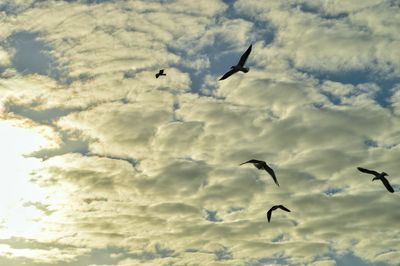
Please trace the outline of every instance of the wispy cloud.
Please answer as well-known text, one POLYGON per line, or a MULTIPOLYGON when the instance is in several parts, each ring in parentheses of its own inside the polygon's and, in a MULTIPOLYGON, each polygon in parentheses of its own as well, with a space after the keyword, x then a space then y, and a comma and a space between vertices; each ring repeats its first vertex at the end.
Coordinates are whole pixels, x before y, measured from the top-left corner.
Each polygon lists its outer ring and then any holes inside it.
MULTIPOLYGON (((221 1, 186 1, 7 1, 1 4, 3 24, 0 34, 0 89, 1 119, 20 122, 14 125, 43 136, 46 141, 31 140, 42 144, 30 149, 24 147, 12 156, 36 162, 25 172, 8 171, 6 187, 23 175, 21 201, 2 198, 14 212, 0 215, 0 263, 11 265, 233 265, 341 265, 351 262, 355 265, 397 265, 400 247, 396 229, 400 216, 396 213, 398 193, 388 194, 382 185, 359 173, 355 167, 362 166, 386 172, 397 191, 400 154, 398 148, 400 134, 398 117, 400 73, 398 5, 392 1, 221 1), (222 82, 217 78, 234 63, 251 42, 254 47, 249 59, 250 73, 239 73, 222 82), (277 187, 266 173, 251 167, 238 167, 241 162, 254 158, 265 160, 275 169, 281 186, 277 187), (276 212, 271 223, 266 223, 266 211, 274 204, 285 204, 292 213, 276 212), (165 68, 167 76, 155 80, 154 73, 165 68), (20 210, 23 214, 20 224, 11 225, 20 210)), ((2 136, 4 143, 25 140, 28 136, 2 136)), ((19 169, 14 160, 6 169, 19 169)), ((4 159, 12 153, 3 148, 4 159)))

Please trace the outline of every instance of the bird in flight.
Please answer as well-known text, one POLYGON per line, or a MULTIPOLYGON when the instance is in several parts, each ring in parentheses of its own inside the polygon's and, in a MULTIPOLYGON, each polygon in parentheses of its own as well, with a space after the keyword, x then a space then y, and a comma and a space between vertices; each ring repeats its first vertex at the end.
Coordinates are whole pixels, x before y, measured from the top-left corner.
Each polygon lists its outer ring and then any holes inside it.
POLYGON ((282 205, 276 205, 272 207, 268 210, 267 215, 268 222, 270 222, 271 218, 272 211, 273 211, 279 208, 280 209, 281 209, 287 212, 292 212, 284 206, 282 205))
POLYGON ((159 76, 166 76, 165 72, 164 74, 164 69, 160 69, 162 70, 158 70, 160 71, 154 75, 156 76, 154 77, 159 78, 159 76))
POLYGON ((276 176, 273 169, 267 165, 268 164, 264 161, 253 159, 250 160, 240 164, 241 165, 248 163, 251 163, 258 169, 267 171, 271 176, 276 184, 277 185, 279 186, 279 184, 277 180, 276 176))
POLYGON ((364 173, 366 173, 371 174, 375 176, 372 180, 373 181, 377 180, 381 180, 384 185, 389 192, 393 193, 394 191, 394 190, 387 179, 384 177, 389 175, 385 172, 379 173, 373 170, 369 170, 364 168, 358 167, 357 168, 358 170, 364 173))
POLYGON ((233 66, 231 66, 231 70, 225 73, 219 80, 223 80, 227 78, 235 73, 239 71, 246 73, 249 71, 249 68, 244 67, 244 66, 249 55, 251 51, 252 47, 252 45, 250 45, 248 49, 246 51, 241 57, 237 65, 233 66))

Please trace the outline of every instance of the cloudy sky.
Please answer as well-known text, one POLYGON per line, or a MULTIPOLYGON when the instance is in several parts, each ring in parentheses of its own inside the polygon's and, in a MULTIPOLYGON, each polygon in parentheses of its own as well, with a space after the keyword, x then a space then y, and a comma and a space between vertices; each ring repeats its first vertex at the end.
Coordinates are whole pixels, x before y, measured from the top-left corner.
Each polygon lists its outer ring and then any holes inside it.
POLYGON ((81 0, 77 1, 3 0, 0 4, 0 212, 0 264, 37 266, 226 265, 307 265, 322 266, 345 265, 399 265, 400 257, 400 33, 400 2, 396 0, 290 0, 272 1, 248 0, 126 0, 81 0), (253 48, 248 60, 249 72, 236 74, 223 81, 218 78, 234 64, 251 43, 253 48), (357 171, 358 166, 387 172, 396 192, 388 193, 380 181, 371 182, 371 177, 357 171), (280 185, 276 186, 267 174, 249 165, 238 167, 240 163, 253 158, 265 160, 275 169, 280 185), (274 204, 284 204, 292 213, 275 211, 271 223, 266 221, 266 211, 274 204), (155 80, 154 74, 163 67, 168 75, 155 80))

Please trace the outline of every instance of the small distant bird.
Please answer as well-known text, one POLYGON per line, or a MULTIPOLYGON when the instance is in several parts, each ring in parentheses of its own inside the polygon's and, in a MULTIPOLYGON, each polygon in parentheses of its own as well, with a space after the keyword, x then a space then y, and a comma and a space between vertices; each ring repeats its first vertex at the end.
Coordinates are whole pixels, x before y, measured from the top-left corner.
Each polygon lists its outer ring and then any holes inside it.
POLYGON ((369 170, 364 168, 358 167, 357 168, 358 170, 365 173, 371 174, 375 176, 372 180, 372 181, 377 180, 381 180, 384 185, 389 192, 393 193, 394 191, 394 190, 387 179, 384 177, 389 175, 385 172, 379 173, 373 170, 369 170))
POLYGON ((271 218, 272 211, 273 211, 279 208, 287 212, 292 212, 284 206, 282 205, 276 205, 274 206, 268 210, 267 215, 268 222, 270 222, 271 218))
POLYGON ((249 71, 249 68, 244 67, 244 65, 251 51, 252 47, 252 45, 250 45, 248 49, 246 51, 241 57, 237 65, 233 66, 231 66, 231 70, 225 73, 219 80, 223 80, 227 78, 235 73, 239 71, 246 73, 249 71))
POLYGON ((159 76, 166 76, 165 72, 164 74, 164 69, 160 69, 162 70, 158 70, 160 71, 154 75, 156 76, 154 77, 159 78, 159 76))
POLYGON ((271 176, 276 184, 279 186, 279 184, 277 180, 276 176, 273 169, 267 165, 268 164, 264 161, 253 159, 250 160, 240 164, 241 165, 248 163, 251 163, 258 169, 267 171, 271 176))

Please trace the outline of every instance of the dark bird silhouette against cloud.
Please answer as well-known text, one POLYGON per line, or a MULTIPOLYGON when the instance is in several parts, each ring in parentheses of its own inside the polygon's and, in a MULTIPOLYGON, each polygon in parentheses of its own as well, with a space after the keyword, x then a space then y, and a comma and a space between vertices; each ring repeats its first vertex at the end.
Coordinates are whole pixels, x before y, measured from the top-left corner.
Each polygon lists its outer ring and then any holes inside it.
POLYGON ((366 173, 371 174, 375 176, 372 180, 373 181, 377 180, 381 180, 384 185, 389 192, 394 193, 394 190, 387 179, 384 177, 389 175, 385 172, 379 173, 373 170, 369 170, 364 168, 358 167, 357 168, 358 170, 364 173, 366 173))
POLYGON ((241 165, 248 163, 252 163, 257 169, 264 170, 270 174, 270 175, 273 179, 277 186, 278 185, 279 187, 279 184, 277 180, 277 178, 275 174, 273 169, 267 165, 268 164, 264 161, 253 159, 250 160, 240 164, 241 165))
POLYGON ((161 76, 166 76, 165 72, 164 74, 164 69, 160 69, 162 70, 159 70, 159 72, 155 74, 155 77, 158 78, 161 76))
POLYGON ((244 65, 252 49, 252 45, 250 45, 248 49, 246 51, 241 57, 237 65, 233 66, 231 66, 231 70, 225 73, 219 80, 223 80, 227 78, 235 73, 239 71, 246 73, 249 71, 249 68, 244 67, 244 65))
POLYGON ((272 212, 277 209, 281 209, 287 212, 292 212, 284 206, 282 205, 275 205, 269 209, 267 213, 267 218, 269 223, 271 219, 272 212))

